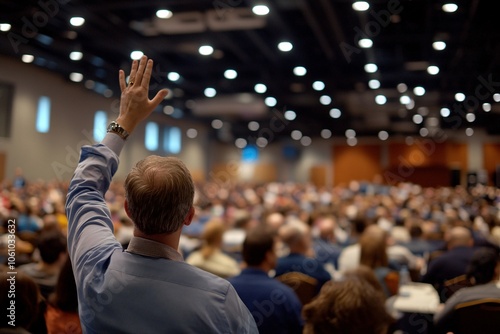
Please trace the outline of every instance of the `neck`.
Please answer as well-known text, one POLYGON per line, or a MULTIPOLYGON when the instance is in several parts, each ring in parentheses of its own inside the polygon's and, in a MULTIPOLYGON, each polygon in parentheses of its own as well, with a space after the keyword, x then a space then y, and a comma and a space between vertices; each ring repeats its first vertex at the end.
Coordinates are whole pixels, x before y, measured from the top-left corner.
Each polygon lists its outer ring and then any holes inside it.
POLYGON ((179 246, 179 241, 181 233, 181 228, 178 230, 172 233, 166 234, 157 234, 149 235, 142 232, 136 228, 134 228, 134 236, 158 242, 164 244, 177 250, 179 246))

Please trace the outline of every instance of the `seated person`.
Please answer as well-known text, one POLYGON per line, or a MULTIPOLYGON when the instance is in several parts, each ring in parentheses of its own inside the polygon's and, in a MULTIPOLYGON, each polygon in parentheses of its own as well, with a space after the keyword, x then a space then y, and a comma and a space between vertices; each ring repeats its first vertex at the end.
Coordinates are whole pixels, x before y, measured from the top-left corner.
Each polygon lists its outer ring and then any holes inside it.
POLYGON ((331 279, 330 274, 326 271, 321 263, 316 259, 309 256, 312 252, 311 245, 311 237, 309 227, 301 222, 293 222, 283 226, 280 230, 280 234, 282 241, 289 247, 290 252, 287 256, 279 258, 276 268, 276 277, 289 272, 300 272, 311 277, 312 277, 318 281, 318 292, 322 285, 331 279))
POLYGON ((225 278, 232 277, 240 273, 240 269, 238 263, 232 258, 221 251, 223 236, 225 230, 225 226, 221 220, 215 219, 205 224, 201 239, 203 243, 201 249, 190 254, 186 261, 188 263, 218 276, 225 278))
POLYGON ((394 321, 386 311, 382 294, 366 281, 358 278, 349 278, 344 281, 338 282, 331 281, 325 284, 317 298, 303 307, 303 314, 305 321, 304 334, 336 333, 347 334, 364 334, 368 333, 379 334, 386 334, 390 326, 394 321))
POLYGON ((232 284, 241 299, 253 316, 261 334, 266 333, 272 334, 287 333, 302 333, 301 303, 291 288, 280 282, 268 276, 268 272, 275 268, 277 257, 275 250, 276 246, 275 234, 273 230, 266 226, 259 226, 249 231, 243 244, 243 258, 247 267, 237 276, 229 280, 232 284))
POLYGON ((473 286, 460 289, 449 298, 439 312, 433 317, 437 328, 444 332, 450 332, 454 330, 454 318, 455 308, 458 304, 488 298, 493 298, 500 299, 500 257, 497 251, 490 248, 480 248, 474 254, 468 268, 467 275, 475 285, 473 286))
POLYGON ((44 233, 40 236, 37 248, 39 255, 39 261, 19 266, 20 271, 21 270, 31 277, 37 283, 44 298, 48 298, 49 294, 53 292, 56 285, 60 270, 67 256, 67 245, 66 238, 59 232, 53 231, 44 233))
POLYGON ((331 264, 336 270, 338 267, 338 259, 342 250, 342 249, 336 242, 334 230, 336 225, 335 218, 332 216, 322 216, 315 220, 315 227, 317 231, 318 236, 314 238, 313 242, 313 246, 316 256, 317 260, 324 265, 331 264))

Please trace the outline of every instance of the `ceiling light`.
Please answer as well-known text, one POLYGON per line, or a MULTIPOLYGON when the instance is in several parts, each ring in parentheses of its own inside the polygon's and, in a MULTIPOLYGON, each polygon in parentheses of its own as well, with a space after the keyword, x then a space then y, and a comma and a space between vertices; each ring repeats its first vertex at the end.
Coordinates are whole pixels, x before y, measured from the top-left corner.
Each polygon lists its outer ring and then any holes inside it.
POLYGON ((264 16, 262 15, 267 15, 270 11, 268 7, 264 5, 257 5, 252 8, 252 12, 257 15, 264 16))
POLYGON ((463 102, 465 99, 465 94, 461 93, 456 93, 455 96, 455 100, 459 102, 463 102))
POLYGON ((405 105, 410 103, 411 101, 410 97, 406 95, 404 95, 400 97, 400 103, 405 105))
POLYGON ((471 123, 475 121, 476 119, 476 117, 474 113, 470 113, 470 112, 466 114, 466 120, 471 123))
POLYGON ((308 136, 303 136, 300 140, 300 141, 303 146, 307 146, 311 145, 312 141, 312 139, 308 136))
POLYGON ((267 90, 267 86, 261 83, 259 83, 254 86, 254 88, 255 92, 260 93, 265 93, 267 90))
POLYGON ((173 14, 172 11, 165 9, 161 9, 157 11, 156 14, 157 17, 163 19, 167 19, 171 17, 172 17, 173 14))
POLYGON ((214 52, 214 48, 212 46, 208 45, 201 45, 198 50, 200 54, 206 56, 210 55, 214 52))
POLYGON ((377 65, 372 63, 369 63, 364 66, 364 70, 368 73, 375 73, 378 69, 377 65))
POLYGON ((11 28, 11 24, 7 23, 0 23, 0 31, 5 32, 9 31, 11 28))
POLYGON ((445 12, 451 13, 457 11, 458 7, 459 6, 453 3, 447 3, 442 6, 442 10, 445 12))
POLYGON ((320 134, 322 138, 327 139, 331 138, 332 134, 331 130, 327 129, 323 129, 320 134))
POLYGON ((268 140, 264 137, 261 137, 257 138, 256 142, 257 146, 261 147, 262 148, 266 147, 268 144, 268 140))
POLYGON ((141 59, 141 57, 145 54, 141 51, 137 50, 130 52, 130 58, 133 60, 137 60, 141 59))
POLYGON ((175 110, 173 106, 168 105, 163 108, 163 113, 166 115, 171 115, 173 114, 175 110))
POLYGON ((347 138, 353 138, 357 135, 356 134, 355 130, 351 129, 347 129, 345 132, 346 139, 347 138))
POLYGON ((422 115, 418 114, 414 114, 412 118, 413 122, 416 124, 421 124, 423 122, 423 118, 422 115))
POLYGON ((239 138, 235 140, 235 146, 241 149, 245 148, 247 145, 247 141, 243 138, 239 138))
POLYGON ((86 83, 85 81, 84 86, 88 89, 94 89, 95 87, 95 82, 92 80, 86 80, 86 83))
POLYGON ((403 93, 407 91, 408 88, 406 84, 404 83, 400 83, 397 85, 397 89, 399 93, 403 93))
POLYGON ((221 129, 223 127, 223 123, 222 121, 218 119, 214 119, 211 123, 211 126, 215 129, 221 129))
POLYGON ((500 102, 500 95, 499 93, 495 93, 493 96, 494 101, 496 102, 500 102))
POLYGON ((33 62, 34 58, 34 56, 29 54, 24 54, 21 59, 24 63, 29 63, 33 62))
POLYGON ((373 45, 373 43, 371 39, 364 38, 359 40, 358 45, 362 48, 371 48, 373 45))
POLYGON ((341 110, 337 108, 334 108, 330 110, 329 114, 332 118, 336 119, 340 117, 342 113, 341 114, 341 110))
POLYGON ((368 82, 368 86, 372 89, 376 89, 380 88, 380 81, 375 79, 373 79, 368 82))
POLYGON ((285 111, 284 115, 285 119, 289 120, 290 121, 294 120, 296 117, 296 113, 292 110, 289 110, 285 111))
POLYGON ((260 127, 260 124, 259 123, 255 121, 250 121, 252 122, 249 122, 248 126, 249 130, 253 131, 257 131, 260 127))
POLYGON ((298 66, 293 69, 293 73, 297 76, 304 76, 307 72, 306 68, 302 66, 298 66))
POLYGON ((197 129, 191 128, 186 131, 186 133, 187 137, 193 139, 197 137, 198 133, 197 129))
POLYGON ((387 140, 389 136, 388 132, 386 131, 380 131, 378 134, 379 139, 383 141, 387 140))
POLYGON ((375 98, 375 102, 379 105, 383 105, 387 102, 387 98, 383 95, 377 95, 375 98))
POLYGON ((466 128, 465 133, 467 136, 472 136, 474 134, 474 130, 471 128, 466 128))
POLYGON ((449 108, 441 108, 440 113, 442 117, 448 117, 450 114, 451 113, 449 108))
POLYGON ((323 90, 325 87, 325 86, 324 82, 320 81, 317 81, 313 82, 312 86, 314 90, 319 91, 323 90))
POLYGON ((446 47, 446 43, 443 41, 434 41, 432 45, 435 50, 441 51, 445 49, 446 47))
POLYGON ((277 102, 276 98, 272 97, 266 97, 264 101, 267 106, 270 107, 274 107, 277 103, 277 102))
POLYGON ((237 73, 236 71, 232 69, 229 69, 224 72, 224 77, 228 79, 235 79, 237 77, 237 73))
POLYGON ((413 91, 416 96, 423 96, 425 93, 426 92, 424 88, 420 86, 418 86, 414 88, 413 91))
POLYGON ((365 11, 369 9, 370 7, 369 3, 365 1, 357 1, 352 4, 352 8, 357 11, 365 11))
POLYGON ((83 74, 81 73, 76 72, 72 72, 69 77, 71 81, 76 82, 81 82, 83 79, 83 74))
POLYGON ((419 131, 419 133, 422 137, 426 137, 429 133, 429 130, 428 129, 424 127, 425 128, 421 128, 419 131))
POLYGON ((288 52, 292 50, 293 48, 293 47, 292 43, 285 41, 284 42, 280 42, 278 45, 278 49, 283 52, 288 52))
POLYGON ((347 144, 350 146, 356 146, 357 142, 357 140, 354 136, 353 138, 348 138, 347 140, 347 144))
POLYGON ((298 130, 293 130, 291 133, 291 138, 295 140, 300 140, 302 137, 302 132, 298 130))
POLYGON ((407 108, 405 109, 411 110, 415 107, 415 103, 413 99, 410 98, 409 104, 408 102, 405 106, 407 108))
POLYGON ((180 74, 176 72, 169 72, 167 75, 167 77, 169 80, 174 82, 180 79, 180 74))
POLYGON ((332 98, 330 96, 326 95, 322 95, 319 100, 322 105, 328 105, 332 102, 332 98))
POLYGON ((78 61, 82 59, 83 55, 83 53, 79 51, 72 51, 69 56, 70 59, 74 61, 78 61))
POLYGON ((214 88, 210 87, 209 87, 204 90, 204 94, 205 96, 210 98, 215 96, 217 92, 216 91, 214 88))
POLYGON ((482 107, 485 112, 490 112, 491 110, 491 104, 489 103, 483 103, 482 107))
POLYGON ((438 74, 440 70, 438 66, 437 66, 432 65, 427 68, 427 72, 432 75, 434 75, 438 74))
POLYGON ((72 17, 70 20, 70 24, 76 27, 81 26, 84 24, 85 20, 83 17, 72 17))

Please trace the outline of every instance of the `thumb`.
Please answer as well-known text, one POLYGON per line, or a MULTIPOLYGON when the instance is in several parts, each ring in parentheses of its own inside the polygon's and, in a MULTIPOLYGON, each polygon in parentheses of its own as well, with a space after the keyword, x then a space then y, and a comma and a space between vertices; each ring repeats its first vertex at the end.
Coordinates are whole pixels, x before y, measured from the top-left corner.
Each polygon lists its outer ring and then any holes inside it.
POLYGON ((167 89, 162 89, 157 93, 151 101, 153 108, 156 108, 167 95, 169 92, 169 90, 167 89))

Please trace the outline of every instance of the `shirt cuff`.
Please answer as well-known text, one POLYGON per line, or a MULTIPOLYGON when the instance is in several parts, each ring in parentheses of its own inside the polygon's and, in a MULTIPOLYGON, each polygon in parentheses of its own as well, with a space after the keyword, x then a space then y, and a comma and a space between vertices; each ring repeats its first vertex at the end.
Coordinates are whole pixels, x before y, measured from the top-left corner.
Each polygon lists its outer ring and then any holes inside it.
POLYGON ((125 139, 124 141, 119 135, 112 133, 107 133, 105 137, 102 141, 101 143, 109 148, 118 156, 119 156, 122 149, 125 143, 125 139))

